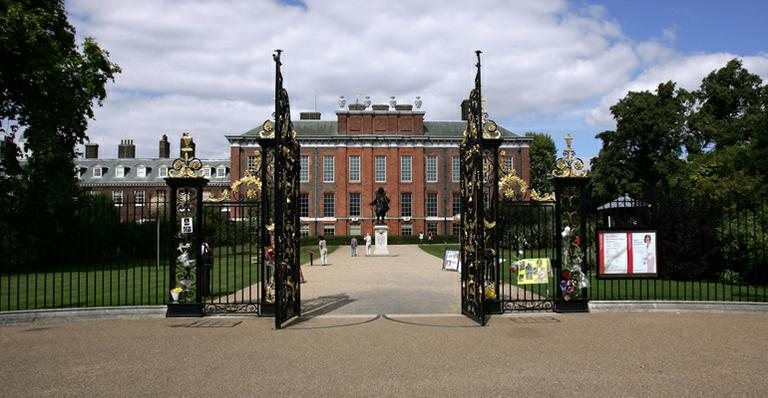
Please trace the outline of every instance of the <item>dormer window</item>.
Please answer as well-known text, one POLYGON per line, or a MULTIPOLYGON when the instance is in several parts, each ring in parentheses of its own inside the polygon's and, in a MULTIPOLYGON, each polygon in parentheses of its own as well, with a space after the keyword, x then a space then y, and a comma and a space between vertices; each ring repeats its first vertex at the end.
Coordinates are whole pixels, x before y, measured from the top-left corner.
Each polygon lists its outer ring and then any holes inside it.
POLYGON ((92 176, 95 178, 101 178, 102 176, 102 167, 100 166, 95 166, 93 169, 93 171, 92 176))
POLYGON ((125 175, 125 168, 122 166, 117 166, 115 169, 115 178, 123 178, 125 175))
POLYGON ((226 175, 226 167, 224 166, 218 166, 216 170, 216 177, 219 178, 224 178, 226 175))
POLYGON ((147 167, 145 166, 138 166, 136 172, 137 177, 140 178, 145 178, 147 174, 147 167))
POLYGON ((209 167, 204 167, 203 170, 205 179, 206 178, 210 178, 211 176, 211 168, 209 167))
POLYGON ((166 178, 168 175, 168 167, 166 166, 160 166, 158 170, 158 177, 162 178, 166 178))

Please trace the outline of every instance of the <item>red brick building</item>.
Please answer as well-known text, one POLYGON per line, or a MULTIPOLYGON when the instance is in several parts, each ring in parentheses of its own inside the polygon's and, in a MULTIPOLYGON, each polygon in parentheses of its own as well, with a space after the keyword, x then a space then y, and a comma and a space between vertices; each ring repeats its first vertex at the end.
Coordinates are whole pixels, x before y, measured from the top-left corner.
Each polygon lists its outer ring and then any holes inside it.
MULTIPOLYGON (((458 235, 458 223, 454 222, 454 216, 459 213, 459 146, 467 121, 425 121, 425 112, 410 105, 365 105, 356 103, 336 110, 336 121, 323 121, 317 112, 302 113, 300 119, 293 122, 301 148, 301 194, 299 204, 302 235, 362 235, 372 233, 374 217, 371 203, 378 188, 383 187, 391 201, 386 220, 391 235, 416 235, 420 233, 438 235, 458 235)), ((236 181, 255 163, 259 127, 242 134, 227 137, 231 145, 231 179, 236 181)), ((529 138, 520 137, 499 125, 503 140, 500 150, 505 152, 503 161, 514 169, 521 178, 529 183, 529 138)))

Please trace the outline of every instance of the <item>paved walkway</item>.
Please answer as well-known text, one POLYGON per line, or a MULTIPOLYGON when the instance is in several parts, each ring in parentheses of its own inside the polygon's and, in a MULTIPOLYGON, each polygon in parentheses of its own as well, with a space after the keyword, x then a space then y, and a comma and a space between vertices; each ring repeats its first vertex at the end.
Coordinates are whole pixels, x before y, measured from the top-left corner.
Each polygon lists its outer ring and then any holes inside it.
POLYGON ((315 266, 304 265, 302 269, 307 283, 301 285, 303 315, 313 316, 322 315, 387 314, 460 314, 460 277, 458 272, 442 271, 442 260, 423 251, 416 245, 389 245, 390 256, 364 256, 365 248, 362 244, 358 249, 358 257, 351 257, 348 245, 340 247, 329 255, 327 266, 320 266, 319 259, 314 262, 315 266))
POLYGON ((494 316, 484 328, 461 316, 358 316, 309 318, 277 332, 271 318, 142 319, 39 323, 0 326, 0 370, 3 380, 0 390, 3 397, 244 397, 256 396, 359 397, 571 396, 594 397, 688 397, 767 396, 768 316, 764 314, 714 314, 604 313, 596 314, 554 314, 494 316))

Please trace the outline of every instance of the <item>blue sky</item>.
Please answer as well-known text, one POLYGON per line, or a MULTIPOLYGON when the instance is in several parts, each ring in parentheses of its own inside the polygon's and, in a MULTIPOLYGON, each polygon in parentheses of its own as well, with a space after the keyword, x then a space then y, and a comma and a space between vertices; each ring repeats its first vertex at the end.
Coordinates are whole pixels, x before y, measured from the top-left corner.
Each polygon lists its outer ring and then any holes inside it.
POLYGON ((158 0, 66 0, 66 6, 79 37, 94 36, 124 70, 109 87, 108 98, 88 127, 91 140, 101 145, 101 156, 114 156, 120 139, 134 139, 139 157, 156 157, 158 139, 167 133, 174 144, 183 131, 192 131, 202 156, 224 158, 230 153, 224 135, 239 134, 261 124, 272 112, 274 68, 270 54, 276 48, 283 49, 284 76, 295 117, 300 111, 319 110, 324 120, 334 120, 339 96, 369 95, 374 103, 386 103, 391 95, 401 103, 412 103, 420 95, 426 120, 456 120, 460 117, 459 104, 473 86, 475 48, 483 50, 483 88, 491 118, 515 132, 537 131, 552 134, 560 151, 565 133, 574 134, 576 152, 586 159, 597 154, 601 145, 594 135, 615 126, 608 108, 630 90, 652 90, 662 81, 673 80, 686 89, 696 89, 704 76, 737 56, 751 72, 768 78, 768 57, 764 43, 768 1, 682 1, 530 0, 420 1, 232 0, 227 2, 158 0))
POLYGON ((686 53, 705 52, 733 52, 739 54, 753 54, 766 51, 764 38, 768 32, 768 2, 759 0, 718 0, 687 1, 681 0, 674 1, 652 0, 633 1, 623 0, 604 0, 591 3, 603 5, 607 10, 608 16, 618 20, 627 36, 640 40, 658 39, 663 36, 663 31, 668 29, 675 34, 674 46, 678 51, 686 53))

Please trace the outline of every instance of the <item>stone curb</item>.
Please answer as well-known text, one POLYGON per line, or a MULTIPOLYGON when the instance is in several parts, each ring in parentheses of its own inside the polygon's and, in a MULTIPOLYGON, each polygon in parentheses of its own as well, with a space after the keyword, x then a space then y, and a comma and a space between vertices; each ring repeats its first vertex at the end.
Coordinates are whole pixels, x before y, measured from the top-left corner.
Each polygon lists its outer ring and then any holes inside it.
POLYGON ((167 310, 167 306, 163 305, 157 306, 104 307, 69 308, 0 312, 0 324, 28 323, 37 322, 91 320, 108 319, 132 319, 165 318, 167 310))
POLYGON ((699 312, 722 313, 768 313, 768 303, 758 302, 729 302, 707 301, 589 301, 589 308, 590 312, 699 312))
MULTIPOLYGON (((107 307, 74 308, 0 312, 0 325, 21 323, 113 319, 134 319, 165 318, 167 310, 167 305, 155 306, 107 307)), ((768 313, 768 303, 758 302, 727 302, 705 301, 696 302, 686 301, 590 301, 589 308, 591 313, 644 312, 675 312, 742 313, 768 313)), ((389 317, 460 317, 462 314, 442 314, 374 314, 336 315, 328 314, 309 318, 321 319, 348 318, 364 318, 385 315, 389 317)), ((521 313, 511 312, 493 315, 502 317, 519 316, 553 315, 551 312, 535 313, 521 313)))

